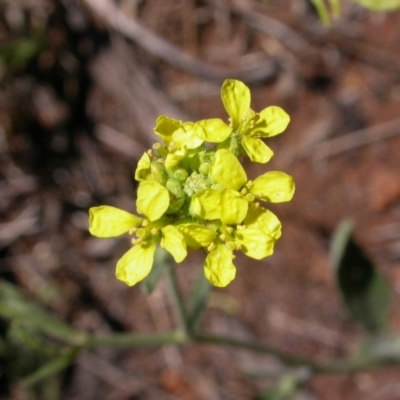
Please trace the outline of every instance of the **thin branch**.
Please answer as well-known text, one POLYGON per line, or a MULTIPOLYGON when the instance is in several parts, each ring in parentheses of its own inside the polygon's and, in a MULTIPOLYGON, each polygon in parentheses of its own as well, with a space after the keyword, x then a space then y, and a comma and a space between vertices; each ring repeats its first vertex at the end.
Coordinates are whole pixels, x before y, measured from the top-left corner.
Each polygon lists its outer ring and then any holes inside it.
POLYGON ((400 119, 395 119, 395 120, 364 129, 359 130, 324 142, 317 145, 308 151, 306 156, 311 156, 317 159, 321 159, 333 156, 363 146, 395 136, 400 134, 400 119))
POLYGON ((165 40, 147 29, 137 20, 133 18, 129 18, 117 7, 110 0, 82 0, 89 10, 105 23, 124 36, 134 41, 145 50, 151 54, 162 59, 172 65, 188 72, 210 80, 221 81, 228 77, 240 79, 250 83, 275 79, 278 71, 277 65, 268 58, 258 65, 246 68, 232 69, 219 67, 211 65, 201 60, 197 59, 182 51, 176 46, 165 40))

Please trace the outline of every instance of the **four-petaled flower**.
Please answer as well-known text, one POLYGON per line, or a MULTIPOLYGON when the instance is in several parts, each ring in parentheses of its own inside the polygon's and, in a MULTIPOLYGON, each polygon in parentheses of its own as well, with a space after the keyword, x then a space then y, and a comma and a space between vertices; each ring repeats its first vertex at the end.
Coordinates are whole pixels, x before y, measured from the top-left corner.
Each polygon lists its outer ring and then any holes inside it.
POLYGON ((230 79, 225 81, 222 87, 221 95, 224 106, 230 118, 230 126, 233 132, 232 139, 238 138, 241 146, 252 161, 260 163, 265 163, 269 161, 273 155, 273 151, 259 138, 267 138, 275 136, 283 132, 286 128, 290 121, 289 115, 282 109, 276 106, 270 106, 257 113, 250 108, 251 102, 251 96, 249 88, 240 81, 230 79))

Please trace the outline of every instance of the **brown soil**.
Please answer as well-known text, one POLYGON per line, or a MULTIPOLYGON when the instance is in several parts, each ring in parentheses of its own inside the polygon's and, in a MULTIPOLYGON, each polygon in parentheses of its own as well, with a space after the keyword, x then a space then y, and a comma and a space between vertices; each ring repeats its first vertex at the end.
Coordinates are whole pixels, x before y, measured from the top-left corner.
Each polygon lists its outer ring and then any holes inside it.
MULTIPOLYGON (((120 1, 117 10, 130 18, 137 18, 143 26, 180 50, 211 66, 233 71, 264 70, 275 65, 274 73, 256 81, 247 75, 255 111, 272 104, 282 106, 291 116, 291 125, 285 133, 268 141, 276 154, 270 164, 250 167, 249 176, 271 169, 282 170, 296 177, 296 195, 292 202, 272 207, 283 223, 284 232, 272 257, 258 262, 239 256, 237 278, 226 290, 213 290, 203 326, 208 331, 253 340, 323 362, 346 357, 367 337, 361 327, 352 322, 342 304, 328 259, 329 239, 340 220, 351 217, 355 223, 355 237, 392 284, 394 295, 389 331, 395 333, 400 331, 400 156, 400 77, 400 13, 373 14, 345 1, 341 17, 329 28, 324 28, 306 2, 275 0, 264 2, 226 2, 173 0, 120 1)), ((156 140, 152 132, 156 116, 163 114, 184 119, 226 118, 219 94, 222 78, 193 73, 152 53, 108 25, 115 15, 99 16, 88 2, 38 0, 33 2, 4 2, 0 24, 0 41, 4 46, 39 31, 40 50, 28 60, 8 60, 1 71, 0 120, 1 225, 0 230, 1 258, 0 277, 17 284, 21 292, 76 328, 98 333, 130 331, 139 333, 167 331, 175 325, 164 280, 151 295, 145 296, 139 287, 129 288, 114 279, 114 263, 129 246, 127 239, 99 240, 87 233, 87 209, 92 206, 106 203, 134 212, 135 184, 131 175, 142 152, 156 140)), ((280 373, 283 365, 274 358, 209 345, 126 350, 101 349, 84 353, 60 380, 61 384, 53 396, 27 394, 2 370, 0 397, 13 399, 54 398, 87 400, 98 399, 180 399, 184 400, 251 399, 275 381, 249 378, 249 371, 280 373)), ((314 376, 294 398, 329 400, 387 400, 400 398, 399 371, 395 366, 352 374, 314 376)), ((202 254, 196 254, 176 268, 184 290, 188 292, 202 266, 202 254)), ((2 321, 0 333, 11 329, 8 321, 2 321)))

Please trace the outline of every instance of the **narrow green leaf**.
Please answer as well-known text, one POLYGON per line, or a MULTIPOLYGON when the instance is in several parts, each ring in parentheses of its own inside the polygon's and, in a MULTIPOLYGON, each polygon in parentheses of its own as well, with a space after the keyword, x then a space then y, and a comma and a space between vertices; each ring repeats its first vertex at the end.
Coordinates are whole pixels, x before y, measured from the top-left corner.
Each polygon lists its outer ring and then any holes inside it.
POLYGON ((319 17, 324 25, 329 25, 330 23, 330 18, 328 9, 324 1, 325 0, 310 0, 311 2, 314 6, 319 16, 319 17))
POLYGON ((76 331, 72 328, 52 315, 30 300, 26 299, 18 290, 15 286, 5 281, 0 280, 0 316, 10 320, 20 320, 25 324, 34 327, 43 332, 60 339, 66 339, 70 342, 75 337, 78 339, 76 331))
POLYGON ((340 0, 329 0, 331 9, 334 16, 339 16, 341 8, 340 0))
POLYGON ((352 239, 353 225, 350 221, 344 221, 338 227, 332 239, 330 259, 335 271, 338 287, 341 292, 344 302, 352 318, 363 326, 368 331, 375 334, 384 330, 387 324, 388 316, 391 300, 391 288, 386 278, 381 272, 377 271, 374 264, 359 245, 352 239))
POLYGON ((393 10, 400 9, 400 0, 351 0, 354 2, 364 7, 374 11, 389 11, 393 10))
POLYGON ((191 331, 195 329, 200 322, 200 320, 207 302, 207 299, 210 292, 211 286, 210 282, 206 278, 204 274, 203 270, 201 270, 193 289, 190 297, 189 304, 189 311, 188 326, 191 331))
POLYGON ((48 378, 70 366, 74 361, 78 353, 76 352, 69 352, 58 357, 48 362, 42 366, 37 370, 28 376, 24 378, 20 381, 20 385, 25 388, 37 383, 42 380, 48 378))

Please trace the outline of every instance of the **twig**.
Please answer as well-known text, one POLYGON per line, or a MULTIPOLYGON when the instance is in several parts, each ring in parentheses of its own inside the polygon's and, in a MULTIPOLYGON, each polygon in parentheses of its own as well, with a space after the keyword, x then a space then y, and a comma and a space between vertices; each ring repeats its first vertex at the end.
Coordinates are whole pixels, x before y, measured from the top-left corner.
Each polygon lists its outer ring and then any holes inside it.
POLYGON ((141 155, 147 150, 142 144, 107 125, 100 124, 97 125, 95 130, 96 136, 99 140, 123 154, 129 157, 133 157, 135 159, 140 159, 141 155))
POLYGON ((316 158, 314 159, 321 159, 329 157, 363 146, 400 134, 400 119, 395 119, 395 120, 375 126, 353 132, 324 142, 314 147, 307 152, 305 156, 311 156, 316 158))
MULTIPOLYGON (((235 0, 231 2, 232 12, 242 17, 247 24, 254 29, 260 32, 274 37, 278 40, 288 49, 298 56, 311 62, 317 58, 317 54, 313 47, 295 31, 283 23, 275 19, 252 10, 252 2, 235 0)), ((211 1, 217 5, 220 6, 218 2, 214 0, 211 1)))
POLYGON ((136 20, 128 17, 110 1, 106 0, 81 0, 95 15, 125 37, 135 41, 139 45, 151 54, 162 59, 172 65, 188 72, 202 77, 211 80, 221 81, 228 77, 240 79, 250 83, 275 79, 278 71, 277 65, 267 58, 263 63, 255 66, 239 69, 232 69, 213 66, 189 55, 185 53, 178 48, 147 29, 136 20))

